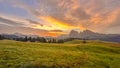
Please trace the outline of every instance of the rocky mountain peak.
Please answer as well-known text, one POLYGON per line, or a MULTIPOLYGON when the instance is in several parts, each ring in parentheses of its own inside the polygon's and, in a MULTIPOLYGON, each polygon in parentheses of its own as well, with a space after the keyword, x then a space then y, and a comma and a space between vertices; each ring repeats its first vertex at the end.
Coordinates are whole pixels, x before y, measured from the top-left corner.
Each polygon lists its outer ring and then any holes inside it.
POLYGON ((69 35, 69 36, 73 38, 77 38, 79 35, 79 33, 77 31, 73 30, 72 30, 69 35))
POLYGON ((95 33, 93 31, 89 30, 85 30, 82 32, 80 33, 85 33, 89 34, 90 33, 95 33))

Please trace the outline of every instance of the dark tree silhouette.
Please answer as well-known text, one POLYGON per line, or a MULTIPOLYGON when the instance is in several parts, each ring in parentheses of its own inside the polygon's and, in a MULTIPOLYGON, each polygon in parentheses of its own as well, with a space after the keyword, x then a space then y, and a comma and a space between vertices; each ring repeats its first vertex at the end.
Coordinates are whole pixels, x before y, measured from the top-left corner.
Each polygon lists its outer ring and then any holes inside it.
POLYGON ((2 40, 2 35, 0 35, 0 40, 2 40))
POLYGON ((32 38, 30 37, 28 37, 28 41, 31 42, 32 38))
POLYGON ((52 43, 56 43, 57 42, 55 38, 54 40, 53 38, 52 43))
POLYGON ((37 41, 45 43, 46 41, 47 40, 43 37, 37 39, 39 40, 37 41))
POLYGON ((64 40, 58 40, 57 43, 64 43, 64 40))
POLYGON ((82 43, 87 43, 87 41, 85 40, 83 40, 82 43))
POLYGON ((29 41, 28 40, 27 36, 24 36, 26 37, 22 40, 25 42, 29 41))
POLYGON ((0 35, 0 40, 2 40, 2 35, 0 35))
POLYGON ((0 40, 7 39, 2 35, 0 35, 0 40))

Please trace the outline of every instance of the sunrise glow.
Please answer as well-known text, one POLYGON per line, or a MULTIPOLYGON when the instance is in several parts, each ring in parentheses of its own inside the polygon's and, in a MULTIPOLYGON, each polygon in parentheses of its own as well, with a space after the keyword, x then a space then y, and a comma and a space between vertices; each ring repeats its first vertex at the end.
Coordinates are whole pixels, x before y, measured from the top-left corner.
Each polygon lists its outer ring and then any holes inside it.
POLYGON ((118 0, 117 1, 109 0, 104 1, 98 0, 93 0, 89 1, 83 0, 54 0, 48 1, 50 0, 30 0, 30 4, 28 1, 19 0, 15 1, 16 0, 8 1, 0 0, 1 6, 3 6, 0 10, 0 32, 4 34, 4 30, 7 33, 13 33, 18 32, 28 34, 34 34, 42 36, 58 36, 63 34, 67 34, 72 30, 74 30, 83 31, 87 29, 90 30, 97 32, 104 33, 120 33, 120 31, 117 29, 120 27, 119 24, 120 20, 119 19, 120 13, 120 9, 119 7, 120 5, 118 0), (59 30, 62 32, 55 32, 57 31, 52 32, 52 30, 59 30), (14 11, 9 11, 11 10, 16 10, 14 11), (10 29, 9 31, 6 29, 10 29), (7 5, 5 4, 8 3, 7 5), (7 6, 4 6, 5 5, 7 6), (104 5, 106 6, 103 6, 104 5))

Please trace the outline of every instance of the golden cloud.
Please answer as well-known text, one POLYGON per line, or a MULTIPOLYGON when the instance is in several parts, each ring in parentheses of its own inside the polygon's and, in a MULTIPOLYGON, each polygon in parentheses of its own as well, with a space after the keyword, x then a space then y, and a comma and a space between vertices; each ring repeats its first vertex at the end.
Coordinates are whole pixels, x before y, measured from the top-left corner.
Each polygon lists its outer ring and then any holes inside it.
MULTIPOLYGON (((15 4, 18 5, 24 9, 26 10, 33 15, 35 15, 37 19, 42 20, 43 20, 45 24, 44 26, 36 25, 32 26, 32 28, 40 29, 51 30, 59 29, 60 30, 71 30, 77 28, 81 30, 89 29, 94 31, 103 32, 106 28, 106 30, 110 28, 115 22, 119 22, 118 17, 118 13, 120 13, 119 9, 118 11, 120 5, 120 1, 118 0, 115 1, 111 0, 89 0, 91 1, 85 0, 37 0, 38 2, 38 6, 36 8, 38 9, 32 8, 28 5, 24 4, 22 6, 22 2, 21 4, 15 4), (49 27, 50 26, 52 27, 49 27)), ((54 36, 55 32, 54 32, 49 32, 52 33, 54 36)), ((59 32, 58 34, 60 34, 59 32)))

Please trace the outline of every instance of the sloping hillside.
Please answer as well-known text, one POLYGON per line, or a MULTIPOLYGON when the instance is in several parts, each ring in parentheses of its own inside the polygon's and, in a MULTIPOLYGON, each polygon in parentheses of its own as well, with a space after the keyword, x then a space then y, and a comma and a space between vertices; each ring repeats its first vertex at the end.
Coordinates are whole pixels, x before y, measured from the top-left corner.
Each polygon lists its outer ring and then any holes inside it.
POLYGON ((99 41, 87 41, 87 43, 82 43, 82 41, 76 40, 62 44, 44 43, 38 43, 24 42, 20 42, 7 40, 4 40, 0 41, 0 68, 116 68, 120 67, 120 44, 116 43, 112 43, 99 41))

